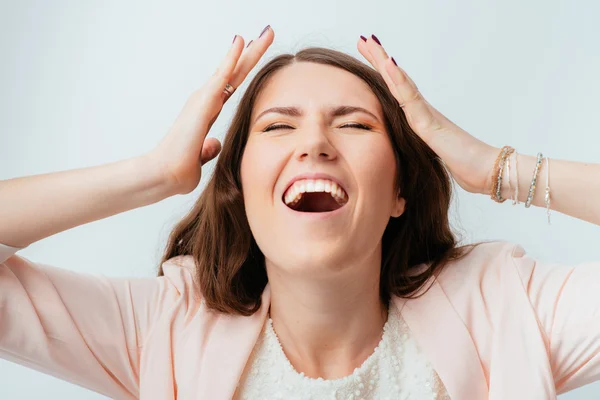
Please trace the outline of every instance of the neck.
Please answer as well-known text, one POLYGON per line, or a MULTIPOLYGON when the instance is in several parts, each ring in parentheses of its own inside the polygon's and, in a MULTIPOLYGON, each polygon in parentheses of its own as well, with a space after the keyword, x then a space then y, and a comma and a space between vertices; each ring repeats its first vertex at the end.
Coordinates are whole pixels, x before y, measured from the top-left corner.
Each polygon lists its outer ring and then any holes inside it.
MULTIPOLYGON (((349 375, 371 354, 381 339, 383 327, 387 319, 387 310, 380 298, 379 285, 381 257, 379 251, 378 256, 370 257, 346 268, 339 269, 334 278, 320 279, 305 276, 289 275, 277 268, 277 272, 268 273, 271 288, 271 304, 270 313, 273 325, 286 356, 297 371, 313 378, 334 379, 349 375)), ((267 266, 268 272, 274 269, 267 266)))

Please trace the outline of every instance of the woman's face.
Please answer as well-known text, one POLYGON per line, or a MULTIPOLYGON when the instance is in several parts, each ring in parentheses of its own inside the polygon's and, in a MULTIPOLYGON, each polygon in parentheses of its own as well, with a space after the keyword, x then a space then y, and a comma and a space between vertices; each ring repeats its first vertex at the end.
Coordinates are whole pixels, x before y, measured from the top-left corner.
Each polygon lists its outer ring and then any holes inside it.
POLYGON ((385 127, 380 103, 367 84, 351 73, 334 67, 301 61, 281 69, 271 78, 258 97, 252 114, 249 134, 241 164, 241 175, 246 212, 253 235, 266 260, 267 268, 293 273, 324 274, 338 271, 348 265, 355 265, 381 251, 381 239, 389 218, 401 215, 404 209, 404 200, 394 192, 396 167, 394 154, 385 127))

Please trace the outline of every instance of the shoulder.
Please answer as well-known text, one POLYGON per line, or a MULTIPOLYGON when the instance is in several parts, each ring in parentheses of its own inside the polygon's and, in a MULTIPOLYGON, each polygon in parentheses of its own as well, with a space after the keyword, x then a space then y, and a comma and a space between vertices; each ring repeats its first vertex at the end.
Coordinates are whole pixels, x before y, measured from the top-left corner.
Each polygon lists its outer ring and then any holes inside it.
POLYGON ((481 242, 465 246, 465 257, 457 261, 457 264, 465 265, 471 263, 480 263, 484 265, 506 262, 511 260, 514 256, 518 257, 525 252, 522 246, 516 243, 505 241, 490 241, 486 242, 481 242))
POLYGON ((481 276, 481 274, 494 274, 501 273, 507 269, 514 268, 519 260, 523 258, 526 252, 521 245, 515 243, 504 241, 489 241, 463 246, 463 253, 461 257, 448 263, 440 275, 440 278, 447 279, 449 275, 474 276, 481 276))
POLYGON ((436 279, 448 297, 456 299, 461 298, 488 297, 503 296, 505 291, 519 290, 526 283, 528 274, 534 262, 527 257, 524 248, 518 244, 504 241, 494 241, 465 246, 464 253, 459 259, 448 262, 436 279))
POLYGON ((199 287, 196 283, 196 264, 193 257, 190 255, 179 255, 165 261, 162 266, 164 276, 163 278, 171 287, 177 291, 180 296, 185 296, 194 301, 201 301, 201 295, 199 291, 199 287))

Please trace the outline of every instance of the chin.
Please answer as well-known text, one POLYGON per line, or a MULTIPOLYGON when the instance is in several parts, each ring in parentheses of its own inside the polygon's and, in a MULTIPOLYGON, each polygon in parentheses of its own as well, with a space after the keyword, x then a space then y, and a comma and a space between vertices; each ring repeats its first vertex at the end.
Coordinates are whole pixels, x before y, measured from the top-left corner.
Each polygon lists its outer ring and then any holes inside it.
POLYGON ((341 249, 336 249, 331 245, 327 246, 319 245, 314 246, 308 245, 299 245, 286 250, 286 256, 270 258, 271 262, 276 268, 289 273, 302 275, 305 274, 315 274, 320 275, 340 271, 352 261, 348 259, 348 252, 341 249))

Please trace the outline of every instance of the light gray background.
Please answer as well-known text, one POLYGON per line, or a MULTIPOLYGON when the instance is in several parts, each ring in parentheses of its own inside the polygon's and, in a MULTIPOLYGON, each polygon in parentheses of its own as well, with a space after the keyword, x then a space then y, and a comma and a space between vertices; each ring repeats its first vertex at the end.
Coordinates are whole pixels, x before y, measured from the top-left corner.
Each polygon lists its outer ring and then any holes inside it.
MULTIPOLYGON (((536 154, 539 150, 554 158, 599 162, 600 134, 598 124, 600 54, 598 50, 600 4, 593 1, 412 1, 400 0, 380 1, 196 1, 8 1, 0 1, 0 179, 96 165, 136 156, 150 150, 168 130, 190 93, 212 73, 237 32, 250 40, 270 23, 277 35, 267 57, 313 45, 332 47, 359 56, 354 44, 360 35, 377 34, 390 54, 410 73, 428 100, 455 122, 484 141, 497 146, 511 144, 522 153, 536 154)), ((205 178, 195 192, 67 231, 31 245, 20 254, 32 259, 74 270, 117 276, 153 276, 170 227, 186 212, 205 184, 205 178)), ((534 257, 565 263, 599 260, 600 227, 554 213, 553 226, 546 225, 544 210, 494 204, 488 197, 458 192, 453 214, 458 229, 464 230, 465 240, 501 239, 521 243, 534 257)), ((0 361, 0 399, 102 399, 100 395, 5 361, 0 361)), ((562 396, 561 400, 600 398, 600 384, 593 384, 562 396)), ((221 138, 239 96, 236 92, 210 134, 221 138)))

